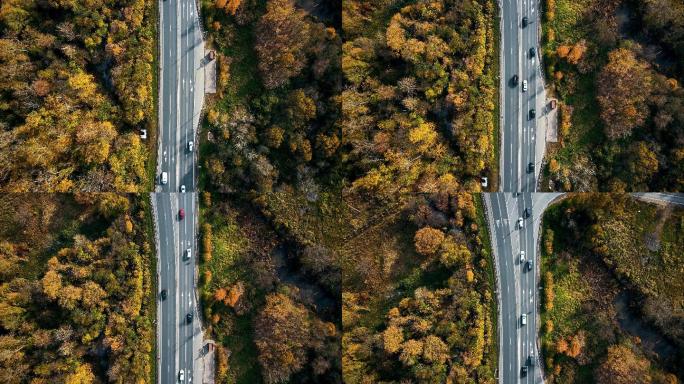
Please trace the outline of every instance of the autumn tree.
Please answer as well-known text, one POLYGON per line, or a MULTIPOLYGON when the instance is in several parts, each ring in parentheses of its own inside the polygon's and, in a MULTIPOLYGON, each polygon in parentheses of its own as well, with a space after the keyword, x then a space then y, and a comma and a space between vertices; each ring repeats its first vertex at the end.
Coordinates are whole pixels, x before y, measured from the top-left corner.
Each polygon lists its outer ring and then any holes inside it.
POLYGON ((546 311, 550 311, 553 308, 555 296, 554 287, 554 281, 552 272, 547 271, 544 276, 543 284, 544 292, 544 307, 546 311))
POLYGON ((302 305, 293 301, 290 297, 279 293, 273 293, 266 296, 266 304, 255 319, 255 343, 259 352, 258 360, 266 383, 278 383, 286 381, 294 373, 300 371, 308 360, 309 353, 322 344, 322 339, 330 334, 322 330, 327 326, 319 320, 312 317, 311 313, 302 305))
POLYGON ((401 328, 392 325, 385 330, 382 335, 383 346, 384 350, 388 353, 394 353, 398 351, 401 347, 402 343, 404 339, 403 332, 401 328))
POLYGON ((627 165, 632 183, 637 184, 648 182, 657 172, 659 168, 659 162, 656 154, 645 141, 639 141, 632 144, 629 152, 627 165))
POLYGON ((604 123, 606 134, 611 140, 629 136, 634 128, 643 124, 649 113, 647 103, 651 90, 652 80, 650 65, 636 57, 634 50, 626 48, 619 48, 609 53, 608 57, 609 61, 603 68, 597 77, 598 102, 601 108, 601 117, 604 123))
POLYGON ((649 374, 650 364, 648 360, 643 357, 636 354, 630 346, 622 344, 609 346, 605 360, 596 368, 595 375, 597 383, 602 384, 623 384, 632 383, 643 384, 650 383, 651 379, 649 374))
POLYGON ((440 230, 429 227, 424 227, 417 231, 414 237, 414 244, 417 252, 425 256, 429 256, 434 254, 437 251, 444 240, 445 236, 443 232, 440 230))
POLYGON ((425 338, 423 345, 423 356, 426 361, 440 363, 440 364, 445 362, 449 356, 449 350, 447 345, 439 338, 433 335, 430 335, 425 338))
POLYGON ((282 86, 291 78, 300 73, 306 63, 305 50, 307 46, 309 30, 309 24, 303 11, 296 9, 294 0, 268 0, 266 11, 257 24, 256 29, 257 42, 255 46, 259 60, 258 66, 265 86, 272 89, 282 86))

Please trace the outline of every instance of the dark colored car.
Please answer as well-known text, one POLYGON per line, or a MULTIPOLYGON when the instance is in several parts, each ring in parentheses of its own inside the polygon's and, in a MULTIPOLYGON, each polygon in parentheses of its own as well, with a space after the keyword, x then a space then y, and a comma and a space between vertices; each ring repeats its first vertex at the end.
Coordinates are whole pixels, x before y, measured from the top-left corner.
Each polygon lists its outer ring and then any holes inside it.
POLYGON ((162 300, 166 300, 167 296, 167 289, 166 291, 165 289, 161 291, 160 296, 162 300))
POLYGON ((521 377, 526 377, 527 375, 528 369, 529 368, 525 365, 521 367, 521 377))
POLYGON ((536 114, 536 113, 535 109, 530 109, 529 114, 529 119, 531 120, 535 118, 536 114))
POLYGON ((529 23, 528 24, 528 19, 527 17, 523 17, 522 20, 522 27, 525 28, 529 23))
POLYGON ((524 212, 523 213, 523 217, 526 219, 530 217, 531 215, 531 209, 529 208, 525 208, 524 212))
POLYGON ((535 169, 535 167, 534 163, 530 162, 528 165, 528 173, 533 173, 535 169))
POLYGON ((529 50, 529 52, 530 58, 534 58, 536 54, 536 50, 535 47, 531 47, 529 50))
POLYGON ((179 219, 182 220, 183 220, 185 216, 185 212, 183 208, 182 207, 179 211, 179 219))
POLYGON ((519 78, 517 74, 513 75, 510 81, 512 86, 517 86, 518 84, 519 78))
POLYGON ((532 267, 533 268, 531 259, 528 259, 526 263, 526 268, 528 271, 532 271, 532 267))
POLYGON ((186 316, 186 319, 187 323, 191 323, 193 319, 193 315, 192 313, 188 313, 186 316))

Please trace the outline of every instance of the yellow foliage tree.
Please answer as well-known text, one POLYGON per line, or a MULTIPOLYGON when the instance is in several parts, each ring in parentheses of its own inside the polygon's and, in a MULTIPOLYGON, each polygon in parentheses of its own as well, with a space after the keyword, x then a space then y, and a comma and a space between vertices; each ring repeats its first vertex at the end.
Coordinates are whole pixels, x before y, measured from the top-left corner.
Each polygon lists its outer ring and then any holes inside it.
POLYGON ((394 353, 398 351, 402 347, 402 343, 404 339, 403 330, 397 326, 391 325, 382 333, 383 348, 386 352, 390 353, 394 353))

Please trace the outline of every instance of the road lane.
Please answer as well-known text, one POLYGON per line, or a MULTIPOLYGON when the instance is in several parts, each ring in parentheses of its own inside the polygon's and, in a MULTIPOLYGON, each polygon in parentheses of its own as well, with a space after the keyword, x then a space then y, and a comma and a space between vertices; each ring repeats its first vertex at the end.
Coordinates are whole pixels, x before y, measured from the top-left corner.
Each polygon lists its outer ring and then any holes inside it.
POLYGON ((168 172, 168 184, 157 186, 157 192, 152 197, 157 205, 155 216, 159 242, 158 253, 160 269, 159 285, 167 288, 168 299, 160 304, 159 347, 159 383, 174 383, 178 381, 179 371, 184 370, 186 383, 202 382, 194 366, 198 350, 197 346, 202 346, 203 337, 194 297, 197 215, 195 188, 195 151, 189 152, 188 143, 195 140, 204 93, 204 70, 199 59, 204 56, 204 46, 197 5, 193 0, 160 0, 160 134, 158 153, 159 172, 168 172), (191 249, 192 258, 184 262, 183 257, 187 249, 191 249), (192 323, 188 324, 185 317, 189 312, 195 315, 192 323), (178 214, 180 208, 185 210, 185 219, 180 221, 178 214), (180 193, 182 185, 186 192, 180 193))
POLYGON ((539 242, 540 222, 542 214, 548 205, 561 195, 553 193, 523 193, 517 194, 495 193, 485 193, 484 197, 489 227, 492 234, 492 248, 494 253, 497 278, 497 292, 500 305, 500 348, 499 383, 543 383, 542 373, 536 360, 534 365, 529 365, 527 377, 521 377, 521 367, 528 364, 528 358, 533 355, 539 356, 537 348, 538 286, 537 274, 539 262, 537 249, 539 242), (525 251, 525 260, 533 260, 532 271, 526 271, 524 262, 520 262, 520 251, 525 251), (518 219, 524 217, 525 208, 531 208, 531 216, 523 221, 523 228, 518 227, 518 219), (527 325, 521 325, 521 316, 524 312, 527 316, 527 325))
POLYGON ((537 135, 537 120, 542 117, 544 112, 538 106, 538 99, 545 99, 543 82, 540 76, 538 55, 530 56, 529 49, 533 47, 537 48, 539 13, 537 0, 500 0, 502 19, 501 65, 502 107, 502 124, 501 145, 502 149, 501 170, 501 192, 534 192, 536 188, 536 175, 538 175, 543 153, 536 153, 537 149, 543 152, 544 146, 537 148, 536 141, 546 139, 537 135), (528 26, 522 27, 522 17, 527 17, 529 21, 528 26), (519 80, 517 85, 512 85, 511 79, 518 74, 519 80), (528 91, 522 92, 522 83, 526 80, 528 84, 528 91), (529 163, 535 164, 535 172, 528 173, 529 163), (537 113, 535 118, 529 118, 532 108, 537 113))

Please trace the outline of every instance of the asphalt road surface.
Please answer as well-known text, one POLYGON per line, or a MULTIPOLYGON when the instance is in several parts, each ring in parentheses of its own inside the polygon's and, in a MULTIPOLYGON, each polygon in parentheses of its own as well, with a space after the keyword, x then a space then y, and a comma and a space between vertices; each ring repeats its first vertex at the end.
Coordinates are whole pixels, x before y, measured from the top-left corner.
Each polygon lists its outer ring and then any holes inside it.
POLYGON ((537 249, 540 219, 547 206, 561 194, 541 193, 537 194, 527 193, 514 194, 504 193, 486 193, 484 199, 487 207, 489 224, 491 231, 497 275, 500 318, 500 346, 499 379, 500 383, 543 383, 543 377, 539 365, 537 344, 538 296, 538 264, 537 249), (524 208, 531 208, 530 217, 524 218, 522 228, 517 220, 523 216, 524 208), (523 378, 521 371, 523 366, 528 366, 528 373, 523 378), (526 325, 522 325, 521 317, 526 314, 526 325), (531 270, 527 266, 528 259, 532 261, 531 270), (521 260, 521 252, 525 253, 524 260, 521 260))
POLYGON ((201 84, 197 80, 197 73, 201 65, 200 61, 203 56, 203 42, 195 2, 191 0, 162 0, 160 4, 160 70, 161 74, 160 89, 160 114, 159 173, 168 172, 168 184, 160 186, 161 192, 179 192, 182 185, 189 191, 193 191, 195 183, 195 151, 191 152, 189 148, 189 142, 195 143, 195 128, 198 124, 204 87, 203 78, 201 84))
POLYGON ((664 202, 684 206, 684 193, 634 193, 633 195, 635 198, 650 202, 664 202))
POLYGON ((152 197, 155 201, 158 236, 159 272, 159 290, 168 292, 166 299, 162 301, 160 293, 158 334, 159 340, 159 377, 161 383, 177 383, 180 369, 184 370, 187 384, 192 382, 191 376, 195 370, 193 366, 195 361, 194 354, 197 348, 201 346, 202 338, 197 321, 194 290, 196 246, 195 241, 196 215, 194 211, 194 193, 155 193, 152 197), (181 220, 179 214, 180 207, 185 207, 185 218, 181 220), (187 313, 193 313, 193 322, 188 324, 186 319, 187 313), (190 260, 185 260, 188 248, 192 250, 190 260), (198 335, 198 340, 193 339, 198 335))
POLYGON ((161 0, 160 5, 160 101, 158 160, 158 182, 157 193, 153 194, 158 245, 159 289, 167 291, 167 299, 160 300, 158 319, 158 361, 159 383, 178 383, 180 371, 184 372, 184 383, 202 382, 196 369, 198 353, 203 341, 195 297, 195 272, 197 213, 195 189, 196 129, 198 125, 204 93, 203 63, 204 47, 196 3, 191 0, 161 0), (168 172, 168 183, 161 185, 161 172, 168 172), (179 214, 180 209, 184 210, 185 218, 181 220, 179 214), (185 318, 189 314, 194 315, 191 323, 185 318), (193 146, 192 152, 188 146, 192 140, 193 146), (189 249, 190 258, 186 259, 189 249), (180 192, 184 186, 185 193, 180 192))
POLYGON ((542 134, 538 135, 538 120, 545 111, 541 107, 545 101, 545 93, 539 69, 538 28, 538 4, 536 0, 500 0, 502 16, 501 23, 502 33, 501 54, 502 98, 502 127, 501 190, 505 192, 534 192, 536 187, 536 177, 539 173, 542 154, 536 144, 536 140, 545 140, 542 134), (527 26, 523 27, 522 17, 527 17, 529 22, 527 26), (528 83, 528 90, 523 92, 523 81, 528 83), (534 164, 534 172, 528 169, 530 163, 534 164), (535 118, 530 116, 531 109, 535 109, 535 118), (518 76, 517 84, 513 82, 514 74, 518 76), (530 51, 533 46, 536 51, 533 56, 530 51))

